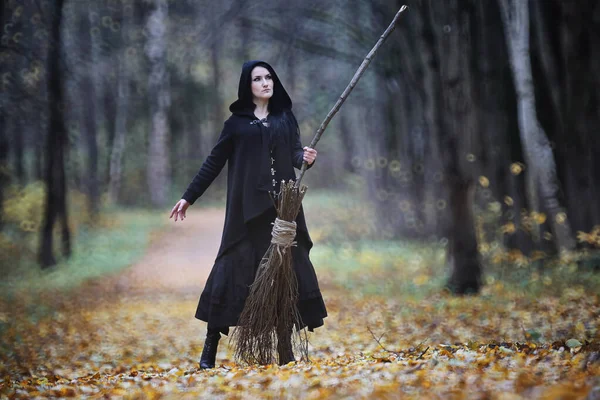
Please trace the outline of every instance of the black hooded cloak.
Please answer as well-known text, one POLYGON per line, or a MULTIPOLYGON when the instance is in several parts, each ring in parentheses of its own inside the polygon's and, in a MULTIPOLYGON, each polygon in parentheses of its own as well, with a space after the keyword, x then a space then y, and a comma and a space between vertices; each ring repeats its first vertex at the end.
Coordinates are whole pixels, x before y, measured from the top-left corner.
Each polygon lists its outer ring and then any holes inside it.
MULTIPOLYGON (((273 182, 285 181, 296 178, 294 167, 300 169, 303 162, 303 149, 300 139, 298 124, 291 110, 292 102, 272 67, 264 61, 250 61, 243 64, 238 91, 238 98, 229 108, 232 114, 227 120, 216 144, 181 198, 192 204, 203 194, 227 163, 228 167, 226 212, 223 233, 220 246, 215 262, 200 299, 195 317, 227 333, 226 327, 236 325, 260 260, 268 248, 271 237, 271 224, 276 216, 270 192, 274 189, 273 182), (271 74, 273 81, 273 94, 269 101, 268 127, 255 116, 251 88, 251 72, 255 66, 265 67, 271 74), (274 178, 273 170, 278 174, 274 178)), ((302 207, 297 218, 297 246, 291 249, 299 287, 299 310, 304 324, 310 329, 321 326, 327 314, 313 266, 308 257, 312 244, 305 221, 302 207)))

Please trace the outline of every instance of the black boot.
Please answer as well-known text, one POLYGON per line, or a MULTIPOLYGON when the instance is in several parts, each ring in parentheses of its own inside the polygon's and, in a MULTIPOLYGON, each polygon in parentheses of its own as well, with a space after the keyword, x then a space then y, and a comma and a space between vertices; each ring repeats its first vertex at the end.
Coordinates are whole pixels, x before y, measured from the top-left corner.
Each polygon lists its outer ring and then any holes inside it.
POLYGON ((290 346, 287 350, 279 351, 278 357, 279 361, 279 365, 285 365, 289 363, 290 362, 296 362, 295 357, 293 351, 291 347, 290 346))
POLYGON ((220 333, 218 329, 214 329, 209 328, 208 330, 199 364, 201 369, 210 369, 215 367, 216 355, 217 351, 218 343, 220 339, 220 333))
POLYGON ((277 346, 278 356, 279 365, 284 365, 295 360, 296 362, 293 352, 291 340, 291 336, 288 332, 288 334, 278 335, 278 342, 277 346))

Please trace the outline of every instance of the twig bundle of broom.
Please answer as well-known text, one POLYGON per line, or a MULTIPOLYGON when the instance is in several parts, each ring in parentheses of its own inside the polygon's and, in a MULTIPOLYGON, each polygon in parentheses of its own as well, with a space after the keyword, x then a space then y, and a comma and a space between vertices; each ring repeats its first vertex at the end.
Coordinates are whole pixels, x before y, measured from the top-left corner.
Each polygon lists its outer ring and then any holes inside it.
MULTIPOLYGON (((236 328, 231 337, 235 342, 235 358, 250 364, 270 364, 276 348, 280 355, 291 352, 292 343, 288 340, 280 340, 292 334, 295 327, 297 334, 295 338, 296 346, 300 351, 302 359, 308 360, 308 340, 306 333, 302 335, 300 331, 304 326, 297 308, 298 294, 297 280, 293 266, 291 251, 296 233, 295 221, 307 188, 301 181, 307 169, 307 163, 304 162, 299 176, 296 181, 282 182, 279 206, 277 210, 278 216, 274 224, 271 244, 261 262, 236 328)), ((351 81, 318 129, 309 147, 314 148, 325 129, 355 86, 379 48, 393 30, 402 12, 406 10, 408 6, 402 6, 395 16, 392 22, 363 61, 351 81)))
POLYGON ((295 182, 291 180, 287 182, 282 181, 276 220, 273 224, 271 244, 261 261, 244 308, 232 337, 236 340, 235 355, 237 359, 250 364, 269 364, 273 360, 275 345, 280 354, 290 354, 293 346, 300 350, 302 359, 308 359, 308 345, 307 336, 301 334, 302 321, 297 309, 298 289, 296 276, 293 266, 291 247, 295 246, 296 226, 295 220, 299 212, 307 188, 304 184, 299 188, 295 188, 295 182), (279 341, 286 336, 293 335, 295 346, 289 341, 279 341), (295 327, 297 334, 292 334, 295 327))

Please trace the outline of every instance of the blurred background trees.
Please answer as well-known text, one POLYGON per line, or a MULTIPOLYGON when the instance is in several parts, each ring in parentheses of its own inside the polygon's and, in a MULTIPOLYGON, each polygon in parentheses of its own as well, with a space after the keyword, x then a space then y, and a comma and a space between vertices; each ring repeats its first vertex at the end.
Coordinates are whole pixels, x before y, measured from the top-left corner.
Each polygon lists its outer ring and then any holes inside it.
MULTIPOLYGON (((309 139, 366 54, 403 3, 410 7, 319 143, 319 173, 307 173, 306 183, 314 190, 341 192, 364 198, 361 214, 348 211, 348 219, 361 227, 361 237, 384 241, 417 240, 446 247, 450 289, 460 294, 480 289, 483 267, 537 265, 540 269, 552 260, 579 261, 580 268, 594 267, 594 250, 600 246, 600 162, 596 156, 600 150, 600 5, 594 0, 425 0, 265 1, 117 0, 88 1, 6 0, 0 10, 3 30, 0 45, 0 178, 2 271, 7 274, 16 259, 37 258, 43 266, 53 265, 57 252, 69 256, 71 231, 99 224, 106 207, 156 207, 164 212, 179 197, 211 149, 228 115, 228 105, 236 99, 241 64, 247 59, 263 59, 273 64, 293 100, 305 144, 309 139)), ((206 201, 224 199, 225 173, 206 195, 206 201)))

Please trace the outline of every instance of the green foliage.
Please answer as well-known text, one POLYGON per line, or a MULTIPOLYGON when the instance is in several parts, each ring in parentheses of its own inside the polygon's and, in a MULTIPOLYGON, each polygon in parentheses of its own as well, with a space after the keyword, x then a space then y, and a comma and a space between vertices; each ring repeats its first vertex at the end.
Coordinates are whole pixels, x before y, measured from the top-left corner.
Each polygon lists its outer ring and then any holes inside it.
POLYGON ((43 182, 35 182, 23 187, 13 185, 8 187, 0 215, 2 215, 4 227, 0 235, 0 270, 6 274, 9 265, 14 266, 14 261, 23 258, 33 258, 38 240, 38 233, 42 227, 45 191, 43 182))
POLYGON ((10 223, 18 225, 24 231, 34 231, 41 225, 43 210, 42 208, 45 194, 44 186, 42 182, 35 182, 23 187, 15 185, 8 187, 6 198, 3 205, 3 218, 5 223, 10 223))
MULTIPOLYGON (((14 184, 8 188, 2 209, 4 227, 0 234, 0 272, 3 276, 2 287, 9 288, 65 287, 75 285, 83 280, 121 269, 131 263, 143 250, 151 232, 164 223, 164 215, 151 211, 112 209, 103 207, 99 217, 94 220, 88 212, 86 196, 76 191, 70 191, 68 196, 69 222, 74 251, 70 259, 59 259, 59 264, 47 271, 42 271, 36 261, 44 212, 45 188, 42 182, 35 182, 23 187, 14 184)), ((54 233, 55 254, 60 255, 60 224, 56 224, 54 233)))
POLYGON ((31 291, 74 288, 86 280, 117 272, 128 266, 142 255, 152 237, 152 233, 164 225, 166 220, 163 214, 148 210, 120 210, 104 211, 105 222, 103 226, 81 226, 74 238, 74 249, 73 254, 69 259, 65 259, 49 270, 43 270, 31 260, 19 263, 19 268, 12 271, 0 284, 3 293, 22 290, 31 291))
MULTIPOLYGON (((147 146, 147 137, 146 133, 149 128, 149 124, 142 121, 137 121, 133 126, 131 130, 126 136, 124 155, 122 163, 121 189, 119 195, 119 200, 121 204, 132 206, 147 206, 151 204, 148 196, 147 169, 148 165, 147 146)), ((107 147, 104 151, 108 154, 111 150, 107 147)))
POLYGON ((416 243, 392 241, 360 241, 352 244, 348 242, 341 245, 317 245, 311 252, 311 258, 318 270, 326 275, 327 279, 346 288, 357 291, 363 294, 377 294, 416 298, 425 297, 442 288, 445 282, 446 274, 443 248, 439 246, 416 243))
POLYGON ((375 220, 374 211, 359 191, 313 191, 309 189, 303 203, 310 232, 313 241, 321 243, 340 243, 374 239, 379 236, 375 220))
MULTIPOLYGON (((558 254, 549 254, 540 250, 534 250, 525 255, 518 249, 513 249, 506 246, 507 238, 520 232, 538 246, 543 242, 551 242, 553 238, 548 225, 548 217, 545 213, 521 209, 517 223, 512 198, 506 196, 503 200, 503 204, 491 197, 484 207, 475 206, 475 225, 478 241, 478 246, 488 285, 501 281, 513 290, 537 296, 553 292, 558 293, 568 292, 572 290, 599 293, 600 279, 597 268, 599 264, 600 252, 596 249, 600 248, 600 227, 595 227, 590 233, 578 232, 577 239, 584 247, 580 250, 558 254), (507 219, 507 215, 513 216, 507 219)), ((480 177, 479 182, 482 187, 488 187, 487 177, 480 177)))
MULTIPOLYGON (((20 261, 31 262, 35 260, 39 243, 39 234, 42 228, 45 208, 45 185, 38 180, 25 186, 13 185, 8 187, 6 196, 2 205, 2 213, 4 226, 0 236, 0 272, 9 273, 14 269, 20 268, 20 261)), ((94 222, 88 211, 86 196, 78 191, 72 190, 68 194, 67 202, 69 226, 72 235, 76 236, 81 226, 101 226, 108 222, 102 217, 94 222)), ((56 224, 54 230, 55 237, 59 237, 60 225, 56 224)), ((59 242, 55 241, 57 253, 59 250, 59 242)))
MULTIPOLYGON (((310 251, 313 262, 318 270, 333 282, 364 294, 368 293, 421 298, 444 289, 449 272, 446 264, 445 243, 429 241, 391 240, 375 224, 374 212, 365 199, 353 192, 340 192, 316 191, 307 195, 304 202, 310 231, 315 247, 310 251)), ((591 251, 582 251, 568 255, 534 259, 525 257, 520 253, 502 247, 502 228, 498 223, 498 207, 491 206, 488 210, 479 211, 476 216, 481 258, 484 269, 484 281, 491 290, 505 290, 531 297, 546 295, 555 295, 568 298, 586 293, 600 293, 600 275, 593 269, 597 265, 598 254, 591 251), (484 223, 498 227, 493 237, 484 235, 484 223)), ((531 224, 542 221, 544 217, 539 213, 530 218, 531 224)))
POLYGON ((378 228, 371 204, 361 196, 358 187, 356 191, 342 192, 317 191, 311 192, 305 197, 304 206, 306 210, 310 233, 315 245, 311 252, 311 259, 320 272, 325 274, 330 281, 361 293, 395 295, 425 296, 443 286, 445 277, 444 247, 439 244, 405 240, 401 241, 386 239, 387 233, 378 228))

